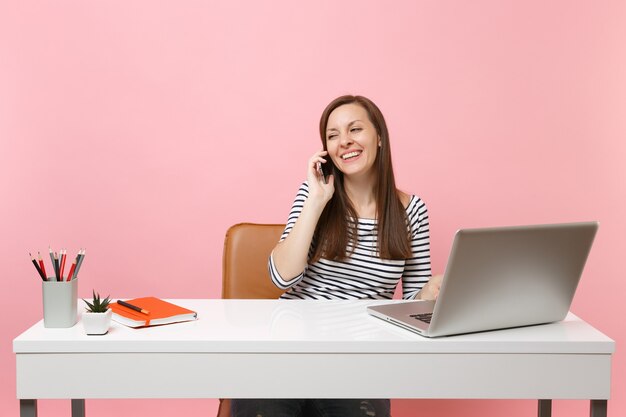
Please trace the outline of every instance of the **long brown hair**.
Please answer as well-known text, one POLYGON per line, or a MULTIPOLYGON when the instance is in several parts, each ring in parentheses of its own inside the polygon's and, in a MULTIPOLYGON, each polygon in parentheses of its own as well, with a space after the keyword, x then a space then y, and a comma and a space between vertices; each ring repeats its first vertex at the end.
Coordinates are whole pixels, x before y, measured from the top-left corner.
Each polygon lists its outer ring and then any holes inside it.
MULTIPOLYGON (((378 233, 377 248, 379 256, 384 259, 408 259, 411 255, 408 221, 405 209, 400 198, 400 194, 396 187, 392 166, 389 135, 386 123, 381 111, 371 100, 362 96, 345 95, 333 100, 323 112, 320 121, 320 135, 324 149, 327 150, 326 139, 326 132, 329 116, 338 107, 348 104, 358 104, 365 109, 380 138, 380 144, 375 161, 376 173, 375 195, 376 199, 376 213, 378 233)), ((316 262, 322 257, 333 260, 345 259, 356 247, 357 237, 357 214, 345 190, 343 173, 333 164, 331 158, 326 158, 334 178, 334 194, 324 209, 318 222, 313 240, 314 248, 310 263, 316 262), (349 243, 353 247, 349 251, 349 243)))

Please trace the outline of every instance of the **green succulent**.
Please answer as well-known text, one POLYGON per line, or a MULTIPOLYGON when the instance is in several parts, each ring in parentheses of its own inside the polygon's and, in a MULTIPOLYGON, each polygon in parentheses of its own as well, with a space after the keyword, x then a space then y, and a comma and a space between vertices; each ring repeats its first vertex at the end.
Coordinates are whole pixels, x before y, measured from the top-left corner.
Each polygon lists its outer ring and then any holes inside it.
POLYGON ((102 300, 101 299, 99 294, 93 291, 93 299, 91 303, 83 299, 83 301, 87 304, 88 308, 86 308, 87 311, 97 313, 103 313, 107 311, 110 303, 110 299, 109 296, 102 300))

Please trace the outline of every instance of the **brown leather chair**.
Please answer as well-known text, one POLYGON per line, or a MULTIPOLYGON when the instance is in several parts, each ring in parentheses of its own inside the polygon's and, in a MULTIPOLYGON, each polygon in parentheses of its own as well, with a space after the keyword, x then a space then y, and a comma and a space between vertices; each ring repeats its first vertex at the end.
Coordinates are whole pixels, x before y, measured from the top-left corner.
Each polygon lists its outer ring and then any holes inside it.
MULTIPOLYGON (((225 237, 223 254, 222 287, 222 298, 251 299, 276 299, 284 292, 274 285, 270 278, 268 270, 268 260, 272 250, 276 246, 285 227, 285 224, 264 224, 240 223, 230 227, 227 231, 225 237)), ((230 399, 220 399, 217 417, 230 417, 230 399)))
POLYGON ((285 227, 285 224, 264 224, 240 223, 230 227, 226 232, 223 253, 222 298, 231 299, 271 299, 278 298, 283 292, 272 283, 268 270, 268 260, 271 252, 278 242, 285 227))

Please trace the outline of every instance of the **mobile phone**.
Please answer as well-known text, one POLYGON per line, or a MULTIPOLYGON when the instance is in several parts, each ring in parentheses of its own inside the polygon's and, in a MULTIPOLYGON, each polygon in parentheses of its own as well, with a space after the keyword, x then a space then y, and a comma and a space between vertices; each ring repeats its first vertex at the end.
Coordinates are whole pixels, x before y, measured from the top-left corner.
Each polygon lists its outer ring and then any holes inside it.
POLYGON ((327 184, 327 179, 329 174, 328 172, 329 170, 328 163, 323 164, 319 161, 317 164, 317 169, 318 175, 322 178, 324 183, 327 184))

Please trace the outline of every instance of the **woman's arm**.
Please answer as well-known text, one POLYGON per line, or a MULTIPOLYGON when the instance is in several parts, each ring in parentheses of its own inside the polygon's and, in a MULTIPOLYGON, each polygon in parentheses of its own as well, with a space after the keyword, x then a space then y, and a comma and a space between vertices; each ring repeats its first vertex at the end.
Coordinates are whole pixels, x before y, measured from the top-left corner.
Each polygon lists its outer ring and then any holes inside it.
POLYGON ((284 285, 300 276, 307 265, 308 255, 315 230, 320 216, 324 208, 334 193, 333 176, 329 176, 326 183, 317 168, 317 163, 326 163, 323 157, 327 154, 326 150, 315 153, 309 160, 307 170, 308 195, 304 201, 302 208, 291 230, 284 240, 278 243, 272 253, 271 266, 282 279, 284 285))
POLYGON ((408 209, 408 217, 410 221, 412 257, 406 260, 402 279, 403 295, 403 299, 419 299, 422 295, 428 296, 427 292, 422 292, 423 287, 428 291, 428 283, 431 276, 430 251, 430 239, 429 220, 427 208, 424 202, 417 197, 413 197, 414 199, 408 209))

